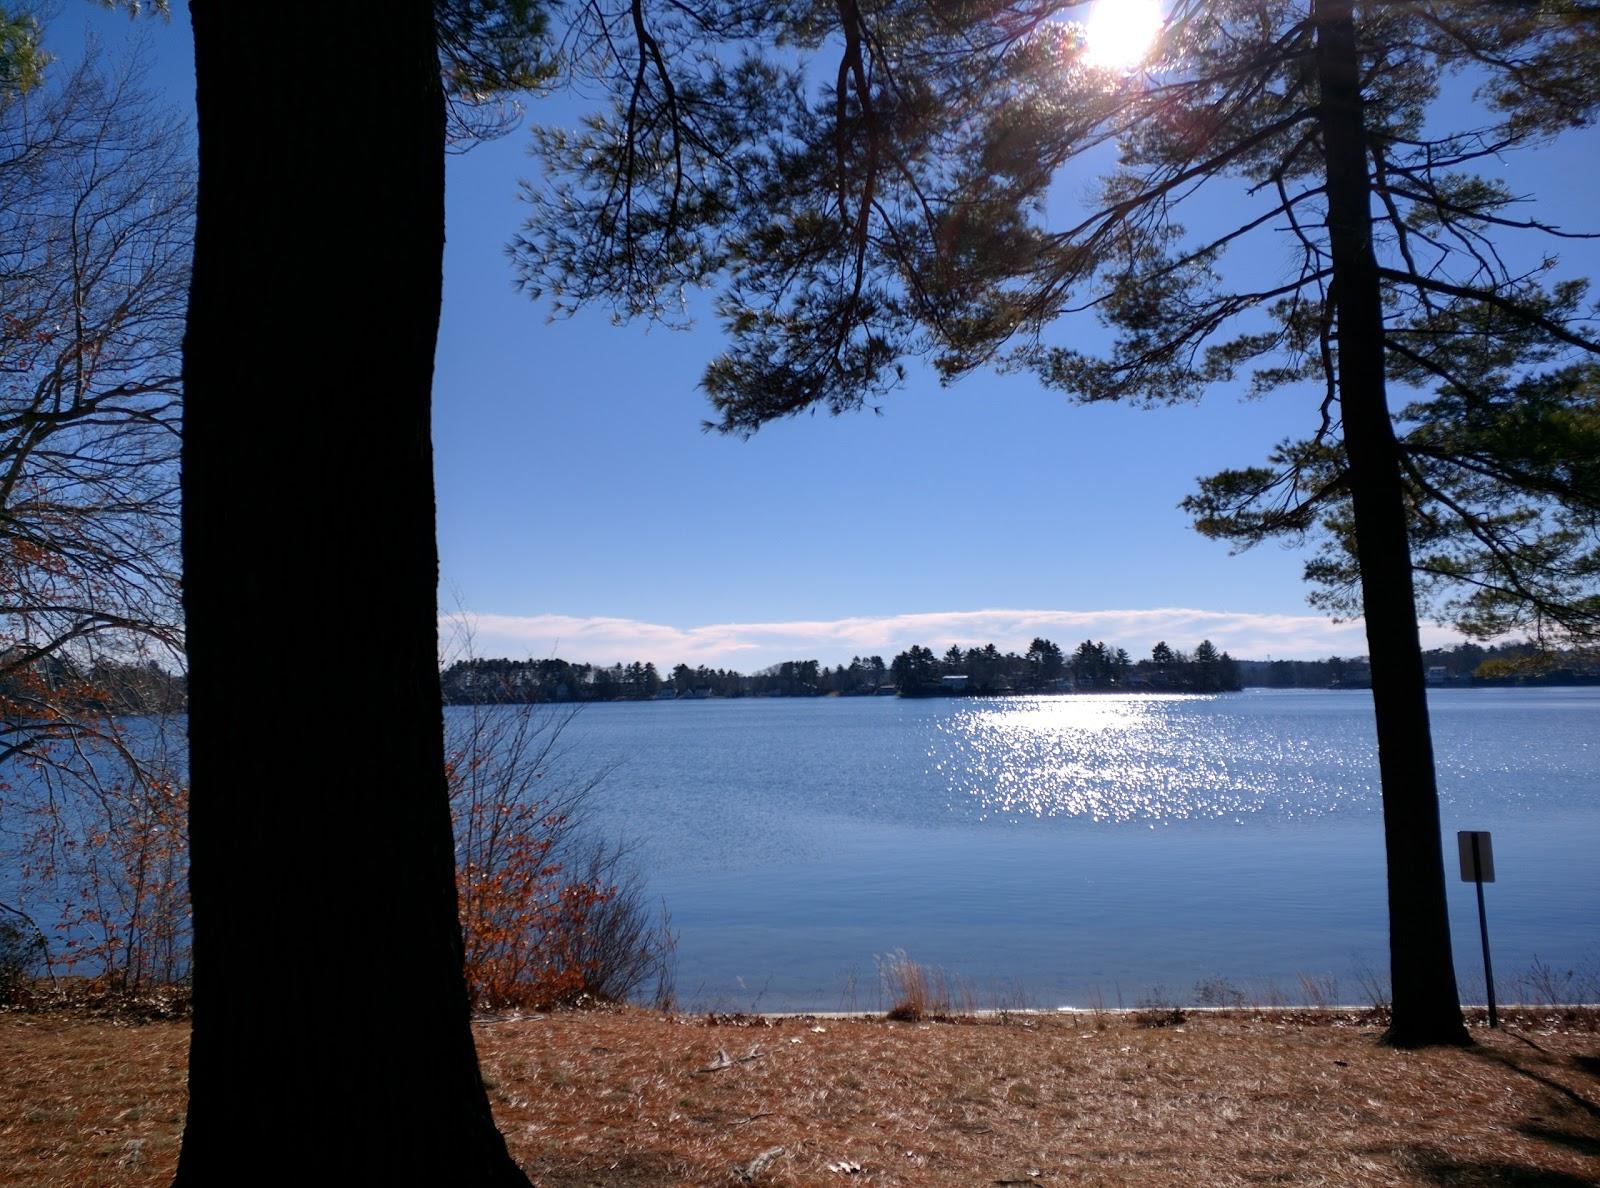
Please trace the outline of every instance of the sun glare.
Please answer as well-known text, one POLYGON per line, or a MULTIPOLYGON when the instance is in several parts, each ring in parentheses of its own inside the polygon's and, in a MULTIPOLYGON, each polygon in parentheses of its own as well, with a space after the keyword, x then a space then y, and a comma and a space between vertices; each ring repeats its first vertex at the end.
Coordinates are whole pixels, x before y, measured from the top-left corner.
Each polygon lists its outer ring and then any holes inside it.
POLYGON ((1150 52, 1164 21, 1160 0, 1098 0, 1087 22, 1085 30, 1085 54, 1089 64, 1107 69, 1128 70, 1137 66, 1150 52))

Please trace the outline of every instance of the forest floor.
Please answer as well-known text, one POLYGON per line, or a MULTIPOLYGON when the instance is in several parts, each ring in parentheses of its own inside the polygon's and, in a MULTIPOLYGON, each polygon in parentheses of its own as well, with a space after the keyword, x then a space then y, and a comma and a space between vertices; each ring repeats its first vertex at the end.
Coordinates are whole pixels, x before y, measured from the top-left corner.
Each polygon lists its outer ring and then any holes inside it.
MULTIPOLYGON (((1380 1022, 1368 1015, 1334 1011, 1025 1015, 919 1023, 855 1017, 668 1016, 627 1009, 484 1019, 475 1028, 485 1082, 508 1146, 535 1184, 555 1188, 697 1184, 844 1185, 1104 1184, 1202 1186, 1243 1184, 1592 1186, 1600 1183, 1600 1011, 1517 1010, 1497 1033, 1474 1025, 1474 1048, 1404 1052, 1377 1047, 1380 1022)), ((120 1024, 77 1014, 0 1013, 0 1183, 32 1185, 158 1185, 167 1183, 175 1163, 185 1103, 186 1022, 120 1024)))

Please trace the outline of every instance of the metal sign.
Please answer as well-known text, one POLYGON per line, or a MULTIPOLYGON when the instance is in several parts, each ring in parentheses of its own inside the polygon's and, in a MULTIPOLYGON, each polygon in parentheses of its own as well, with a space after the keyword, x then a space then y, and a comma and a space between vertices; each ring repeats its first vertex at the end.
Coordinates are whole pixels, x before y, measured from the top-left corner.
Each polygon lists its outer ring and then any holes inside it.
POLYGON ((1489 831, 1459 831, 1457 836, 1462 881, 1490 883, 1495 882, 1495 875, 1491 837, 1489 831))
POLYGON ((1483 884, 1495 880, 1490 832, 1486 831, 1458 831, 1458 842, 1462 880, 1475 883, 1487 996, 1488 1020, 1491 1028, 1498 1027, 1498 1019, 1486 918, 1483 884))

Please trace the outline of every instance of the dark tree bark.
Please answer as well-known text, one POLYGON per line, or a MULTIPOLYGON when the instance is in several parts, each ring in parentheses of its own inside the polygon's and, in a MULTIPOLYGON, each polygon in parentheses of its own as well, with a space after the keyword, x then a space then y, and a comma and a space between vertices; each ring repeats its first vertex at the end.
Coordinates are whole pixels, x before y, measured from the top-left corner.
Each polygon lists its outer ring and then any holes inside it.
POLYGON ((194 0, 200 152, 197 240, 184 366, 183 548, 191 691, 192 861, 195 969, 189 1110, 176 1182, 526 1184, 495 1129, 476 1063, 462 972, 436 661, 436 561, 429 397, 441 288, 444 117, 429 0, 381 5, 342 2, 294 9, 235 0, 194 0), (363 640, 359 685, 320 688, 304 657, 349 634, 363 640))
POLYGON ((1386 396, 1382 298, 1372 232, 1366 134, 1351 0, 1319 0, 1316 6, 1320 120, 1326 156, 1330 241, 1335 279, 1339 396, 1362 584, 1363 610, 1370 654, 1385 826, 1393 1013, 1385 1041, 1402 1047, 1470 1043, 1462 1020, 1453 966, 1446 900, 1438 802, 1398 449, 1386 396))

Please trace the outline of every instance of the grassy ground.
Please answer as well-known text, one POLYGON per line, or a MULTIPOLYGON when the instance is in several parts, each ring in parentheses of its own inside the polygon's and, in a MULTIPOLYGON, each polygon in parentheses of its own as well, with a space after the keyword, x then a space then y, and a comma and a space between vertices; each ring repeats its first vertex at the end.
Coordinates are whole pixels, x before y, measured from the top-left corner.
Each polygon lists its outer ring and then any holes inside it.
MULTIPOLYGON (((712 1184, 829 1185, 1127 1184, 1200 1186, 1266 1183, 1348 1185, 1597 1185, 1600 1181, 1600 1024, 1595 1014, 1520 1013, 1498 1034, 1474 1027, 1477 1048, 1406 1053, 1376 1048, 1377 1024, 1349 1014, 1191 1013, 1180 1023, 1148 1028, 1129 1016, 1013 1016, 1009 1019, 919 1024, 856 1019, 667 1018, 631 1010, 486 1021, 476 1029, 482 1064, 500 1127, 534 1183, 547 1186, 712 1184)), ((0 1014, 0 1182, 70 1186, 164 1184, 174 1166, 183 1110, 187 1029, 181 1022, 120 1026, 79 1016, 0 1014)))

